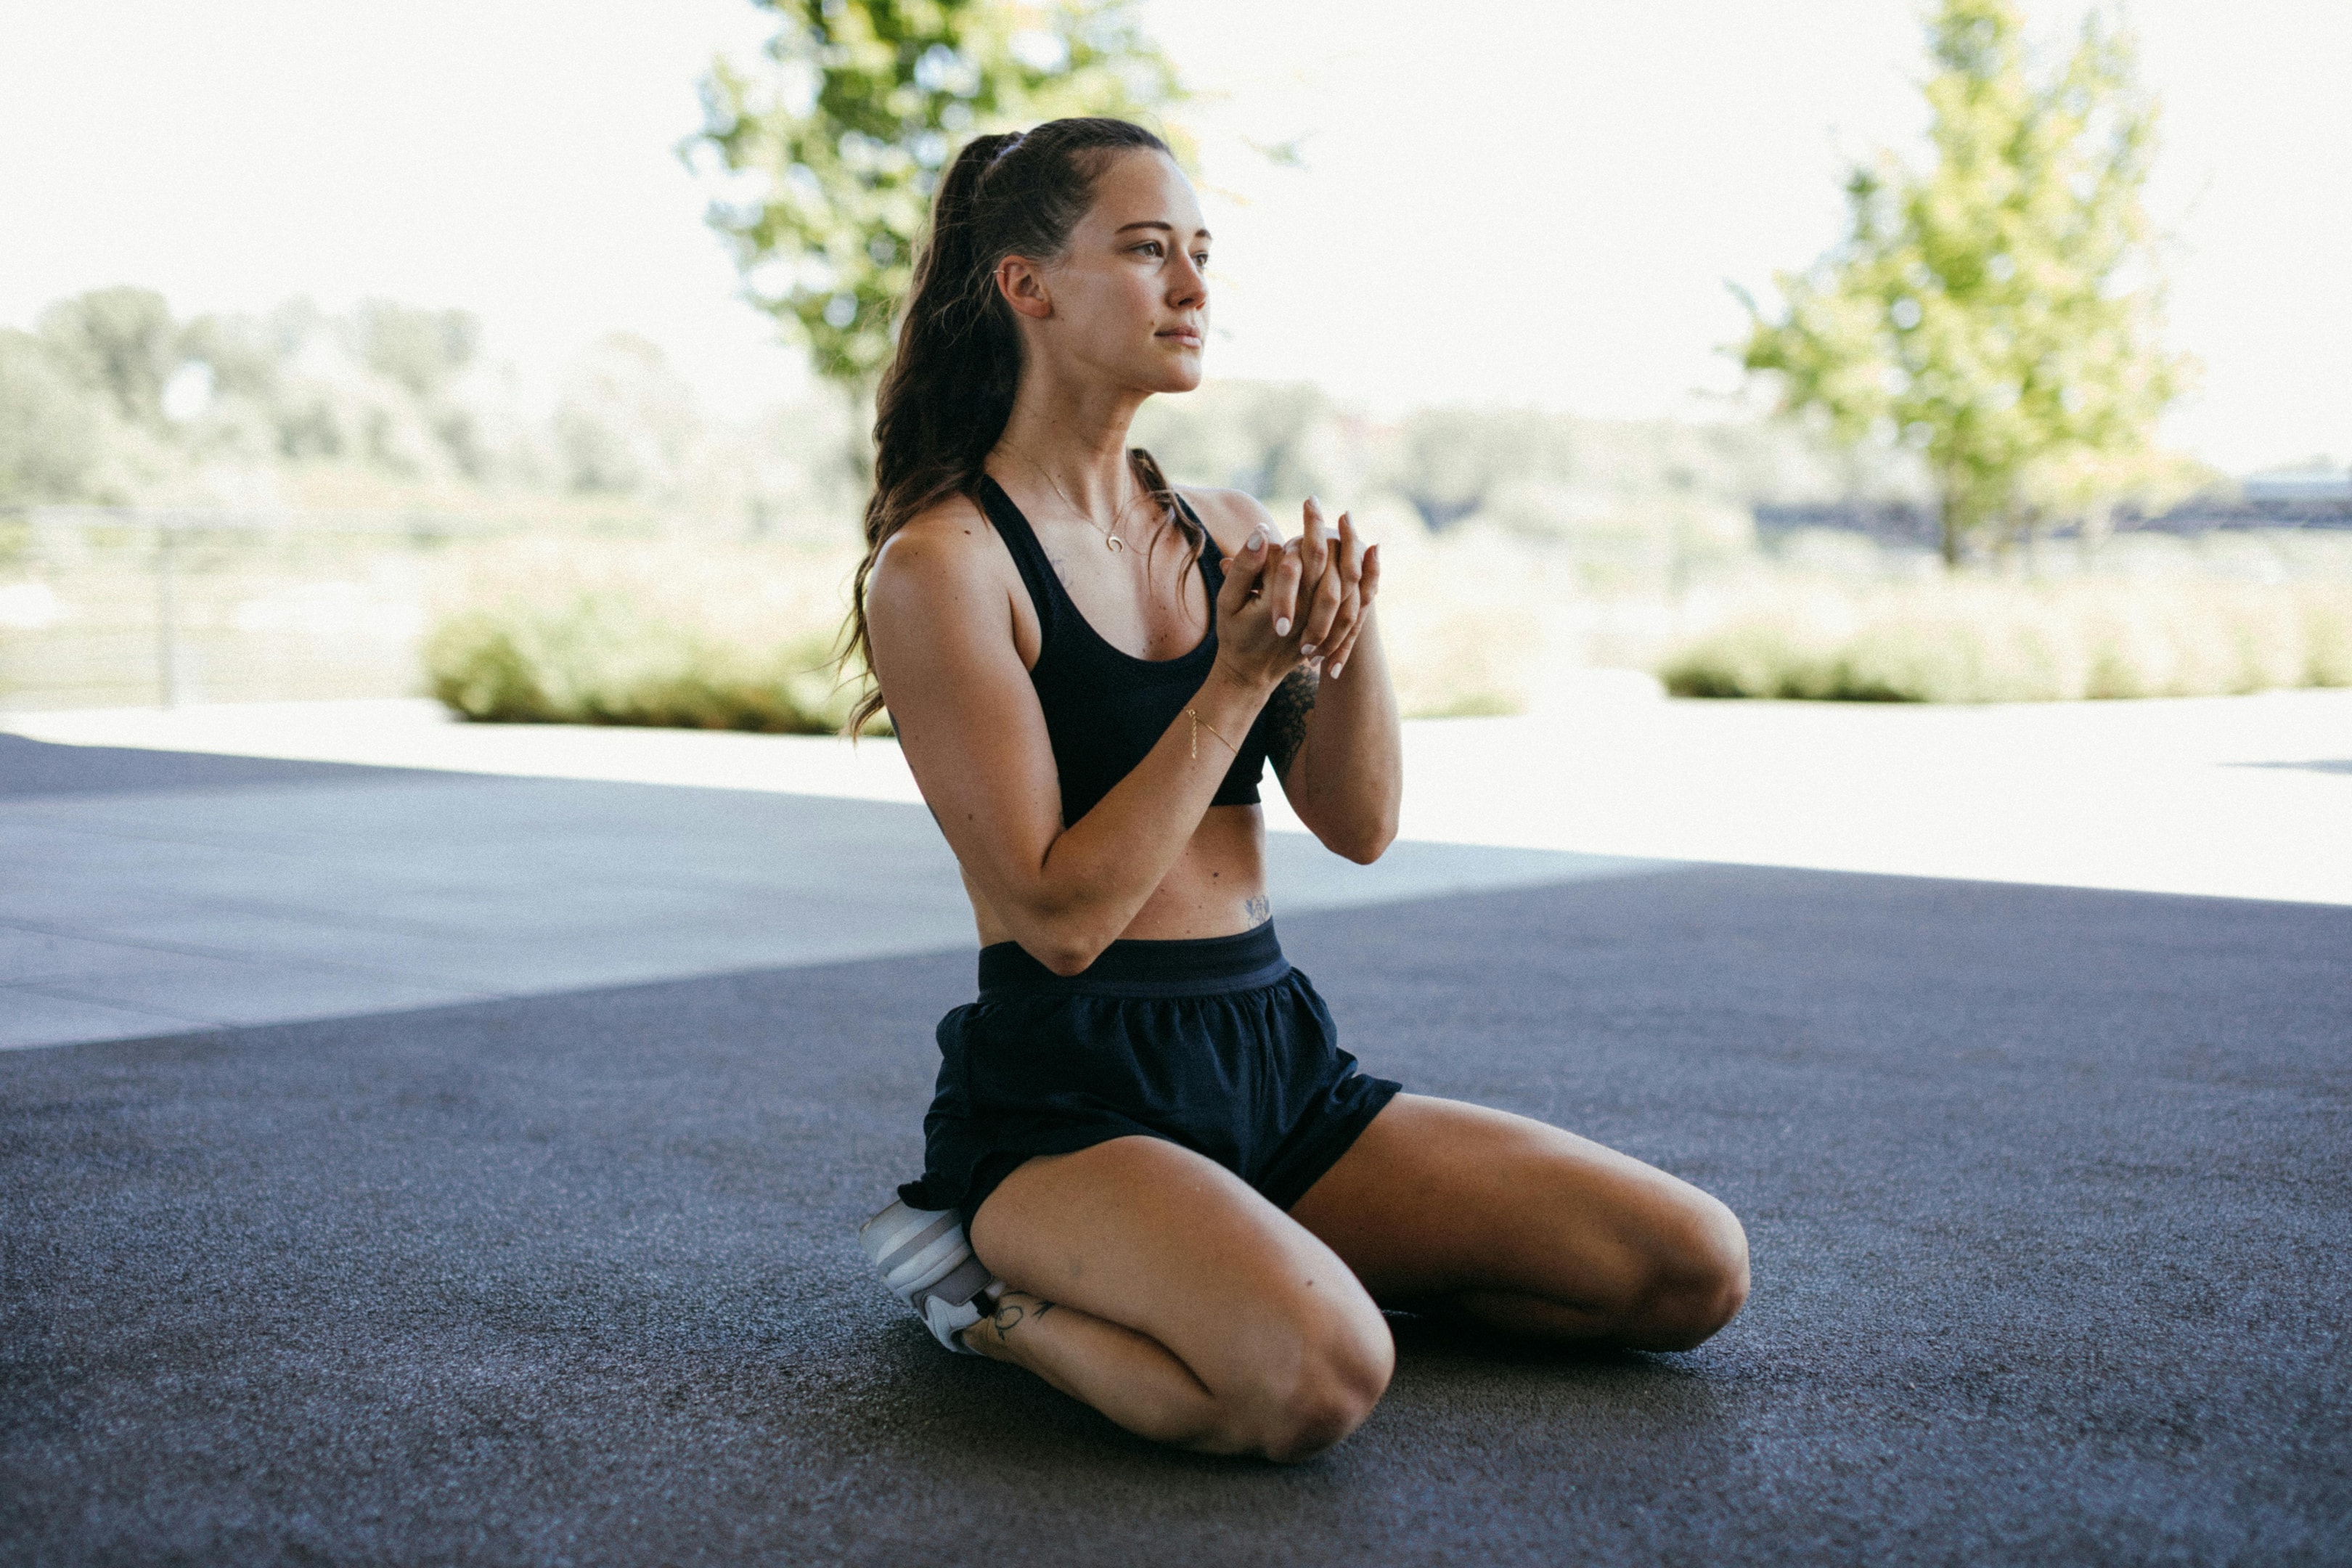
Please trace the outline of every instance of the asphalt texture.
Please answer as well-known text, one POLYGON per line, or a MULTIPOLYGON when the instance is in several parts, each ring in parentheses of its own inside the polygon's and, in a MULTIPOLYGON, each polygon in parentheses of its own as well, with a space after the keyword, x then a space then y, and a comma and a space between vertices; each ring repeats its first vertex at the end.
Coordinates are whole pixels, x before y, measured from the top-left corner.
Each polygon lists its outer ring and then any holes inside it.
POLYGON ((1749 868, 1700 868, 1277 918, 1286 946, 1331 1002, 1350 1049, 1410 1087, 1539 1115, 1650 1160, 1718 1193, 1748 1223, 1756 1268, 1748 1310, 1707 1346, 1677 1355, 1537 1351, 1398 1317, 1399 1373, 1370 1423, 1323 1458, 1291 1468, 1155 1449, 1011 1368, 942 1353, 868 1275, 851 1232, 918 1163, 936 1018, 971 992, 970 954, 902 957, 0 1057, 0 1558, 11 1563, 2339 1563, 2352 1560, 2352 1380, 2343 1336, 2352 1286, 2352 910, 1749 868))

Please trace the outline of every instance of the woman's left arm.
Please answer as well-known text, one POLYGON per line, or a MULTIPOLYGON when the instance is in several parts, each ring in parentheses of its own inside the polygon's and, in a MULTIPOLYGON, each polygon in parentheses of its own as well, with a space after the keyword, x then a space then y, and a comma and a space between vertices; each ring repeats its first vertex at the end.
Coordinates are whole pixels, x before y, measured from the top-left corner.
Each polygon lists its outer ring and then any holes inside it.
POLYGON ((1344 513, 1334 530, 1312 500, 1307 503, 1305 532, 1294 546, 1302 555, 1300 610, 1307 640, 1321 639, 1320 666, 1297 670, 1266 702, 1268 755, 1294 811, 1326 847, 1353 861, 1369 865, 1385 850, 1398 832, 1402 781, 1400 720, 1374 613, 1380 570, 1378 546, 1365 548, 1344 513))

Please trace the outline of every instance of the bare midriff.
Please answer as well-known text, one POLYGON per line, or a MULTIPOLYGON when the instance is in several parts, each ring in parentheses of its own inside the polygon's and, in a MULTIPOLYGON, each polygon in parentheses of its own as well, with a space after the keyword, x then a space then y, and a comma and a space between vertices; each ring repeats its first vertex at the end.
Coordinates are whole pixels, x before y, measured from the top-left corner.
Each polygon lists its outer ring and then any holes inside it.
MULTIPOLYGON (((1263 923, 1270 915, 1266 899, 1262 812, 1256 805, 1211 806, 1182 853, 1121 934, 1122 940, 1172 940, 1234 934, 1263 923)), ((964 873, 963 883, 972 904, 979 941, 982 946, 1015 940, 1011 930, 997 917, 970 877, 964 873)))

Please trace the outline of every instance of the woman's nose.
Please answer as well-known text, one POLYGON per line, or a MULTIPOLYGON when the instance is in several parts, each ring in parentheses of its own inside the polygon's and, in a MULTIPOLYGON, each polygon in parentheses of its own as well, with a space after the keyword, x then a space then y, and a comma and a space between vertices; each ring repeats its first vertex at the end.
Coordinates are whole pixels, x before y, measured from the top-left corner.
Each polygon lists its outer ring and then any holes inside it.
POLYGON ((1171 279, 1171 293, 1174 301, 1190 305, 1205 304, 1208 289, 1205 274, 1189 254, 1181 257, 1180 269, 1171 279))

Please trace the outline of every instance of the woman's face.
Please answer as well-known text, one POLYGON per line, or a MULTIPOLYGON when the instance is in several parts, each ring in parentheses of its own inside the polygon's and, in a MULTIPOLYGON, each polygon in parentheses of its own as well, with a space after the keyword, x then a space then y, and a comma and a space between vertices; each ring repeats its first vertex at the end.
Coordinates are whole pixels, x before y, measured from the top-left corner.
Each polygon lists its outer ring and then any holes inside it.
POLYGON ((1118 153, 1096 180, 1094 205, 1071 233, 1063 254, 1038 274, 1050 310, 1041 317, 1027 310, 1033 345, 1090 380, 1098 378, 1139 392, 1184 392, 1200 384, 1208 321, 1208 236, 1190 183, 1167 155, 1149 150, 1118 153))

